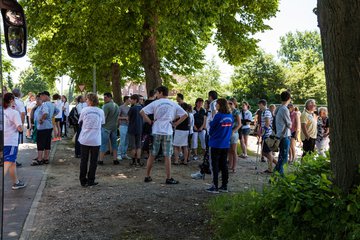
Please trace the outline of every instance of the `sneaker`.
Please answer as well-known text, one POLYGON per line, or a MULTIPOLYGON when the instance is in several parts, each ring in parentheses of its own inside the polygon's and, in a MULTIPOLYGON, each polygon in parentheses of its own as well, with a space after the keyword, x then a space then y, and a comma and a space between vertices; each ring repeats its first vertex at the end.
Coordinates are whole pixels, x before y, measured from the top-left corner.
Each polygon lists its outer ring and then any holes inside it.
POLYGON ((263 157, 261 157, 261 162, 266 162, 265 158, 263 157))
POLYGON ((204 178, 204 174, 203 174, 199 171, 193 174, 191 174, 192 179, 203 179, 204 178))
POLYGON ((123 159, 131 160, 132 158, 127 155, 122 156, 123 159))
POLYGON ((119 165, 121 163, 117 160, 113 160, 113 164, 115 165, 119 165))
POLYGON ((169 179, 166 179, 166 182, 164 183, 169 184, 177 184, 180 182, 172 178, 169 179))
POLYGON ((16 167, 21 167, 22 165, 23 164, 16 161, 16 167))
POLYGON ((26 187, 26 184, 22 182, 19 180, 18 183, 13 184, 12 189, 15 190, 16 190, 26 187))
POLYGON ((149 176, 147 177, 145 177, 144 182, 151 182, 152 180, 153 179, 149 176))
POLYGON ((123 160, 120 154, 119 156, 118 154, 117 159, 118 161, 122 161, 123 160))
POLYGON ((226 193, 228 192, 228 190, 226 186, 222 186, 218 189, 220 193, 221 192, 226 193))
POLYGON ((219 193, 219 190, 214 186, 211 187, 207 189, 206 188, 206 192, 217 194, 219 193))
POLYGON ((98 182, 88 182, 87 186, 93 186, 98 185, 98 182))
POLYGON ((197 161, 198 160, 198 156, 196 155, 194 155, 193 158, 194 161, 197 161))

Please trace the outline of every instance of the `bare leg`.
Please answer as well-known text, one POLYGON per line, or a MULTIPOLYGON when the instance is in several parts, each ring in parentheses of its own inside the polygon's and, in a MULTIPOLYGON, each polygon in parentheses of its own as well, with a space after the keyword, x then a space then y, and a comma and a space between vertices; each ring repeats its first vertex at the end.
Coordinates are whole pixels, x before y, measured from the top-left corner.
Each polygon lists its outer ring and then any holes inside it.
POLYGON ((103 161, 103 160, 105 156, 105 152, 100 152, 99 157, 99 161, 103 161))
POLYGON ((38 161, 44 160, 43 159, 43 152, 45 151, 38 151, 38 159, 37 157, 38 161))
POLYGON ((174 163, 177 164, 179 163, 179 151, 180 147, 174 146, 174 163))
POLYGON ((166 175, 167 179, 170 179, 171 177, 171 160, 169 156, 166 156, 164 157, 165 161, 166 175))
POLYGON ((114 148, 112 154, 113 152, 113 159, 116 160, 117 160, 117 150, 118 149, 114 148))
POLYGON ((148 159, 147 161, 147 165, 146 176, 149 177, 151 173, 152 168, 155 158, 155 156, 151 155, 153 154, 150 154, 148 159))
POLYGON ((231 147, 228 151, 228 160, 229 168, 232 169, 233 169, 233 161, 232 154, 233 156, 232 149, 231 147))
POLYGON ((183 147, 184 161, 185 164, 187 164, 189 156, 189 150, 187 146, 183 147))
MULTIPOLYGON (((136 150, 136 154, 138 159, 141 159, 141 148, 140 148, 136 150)), ((116 155, 115 154, 115 156, 116 156, 116 155)))
POLYGON ((11 163, 9 170, 10 177, 12 180, 12 181, 14 184, 18 182, 18 180, 16 172, 16 163, 11 163))
POLYGON ((231 145, 232 153, 232 171, 235 172, 236 172, 237 160, 238 157, 237 152, 237 143, 231 145))
POLYGON ((272 153, 272 152, 268 153, 263 153, 263 155, 267 158, 268 166, 268 171, 271 172, 273 171, 273 167, 272 165, 274 161, 274 159, 272 153))
POLYGON ((45 160, 49 160, 50 150, 45 150, 44 153, 44 158, 45 160))

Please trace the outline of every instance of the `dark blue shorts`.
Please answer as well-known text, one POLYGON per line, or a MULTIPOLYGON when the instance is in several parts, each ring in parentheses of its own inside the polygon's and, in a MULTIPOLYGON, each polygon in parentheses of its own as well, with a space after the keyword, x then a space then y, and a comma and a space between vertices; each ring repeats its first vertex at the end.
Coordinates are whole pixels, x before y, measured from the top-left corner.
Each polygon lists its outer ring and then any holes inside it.
POLYGON ((7 162, 15 162, 17 158, 18 148, 17 146, 4 146, 3 155, 4 153, 4 161, 7 162))

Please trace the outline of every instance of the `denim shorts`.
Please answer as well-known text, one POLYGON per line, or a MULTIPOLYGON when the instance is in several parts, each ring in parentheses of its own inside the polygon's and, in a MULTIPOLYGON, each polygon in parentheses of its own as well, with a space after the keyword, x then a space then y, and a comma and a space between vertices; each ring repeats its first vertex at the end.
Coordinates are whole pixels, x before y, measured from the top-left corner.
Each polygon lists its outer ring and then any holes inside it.
POLYGON ((100 152, 105 152, 109 149, 107 147, 109 143, 109 139, 110 140, 112 148, 112 149, 116 150, 117 148, 117 129, 113 130, 109 130, 104 128, 101 128, 101 141, 100 152))
POLYGON ((235 134, 234 132, 231 136, 230 140, 230 144, 237 144, 239 139, 239 134, 237 131, 235 134))
POLYGON ((171 157, 173 149, 173 136, 171 135, 160 135, 154 134, 153 136, 152 155, 156 157, 160 149, 160 145, 162 147, 162 151, 164 156, 167 157, 171 157))

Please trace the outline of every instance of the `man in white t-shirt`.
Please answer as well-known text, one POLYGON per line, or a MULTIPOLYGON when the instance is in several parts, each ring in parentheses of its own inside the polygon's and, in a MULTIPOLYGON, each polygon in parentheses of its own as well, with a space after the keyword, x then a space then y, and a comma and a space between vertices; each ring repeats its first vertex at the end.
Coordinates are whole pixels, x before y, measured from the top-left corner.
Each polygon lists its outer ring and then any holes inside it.
POLYGON ((212 90, 213 91, 209 91, 208 95, 208 99, 210 103, 211 119, 210 121, 212 121, 213 118, 217 112, 216 108, 216 104, 218 96, 217 92, 212 90))
POLYGON ((142 109, 140 112, 141 115, 148 124, 152 125, 153 144, 151 153, 149 156, 147 163, 147 169, 146 176, 144 182, 151 182, 152 180, 150 175, 153 164, 155 157, 158 153, 161 145, 165 159, 166 173, 166 184, 178 184, 179 182, 171 178, 171 158, 173 146, 172 142, 173 138, 173 127, 175 128, 188 117, 187 112, 181 108, 178 104, 167 99, 168 95, 168 88, 161 86, 156 89, 156 95, 158 100, 151 103, 142 109), (151 121, 147 115, 154 114, 154 121, 151 121), (179 117, 180 117, 177 121, 173 123, 174 120, 179 117))

